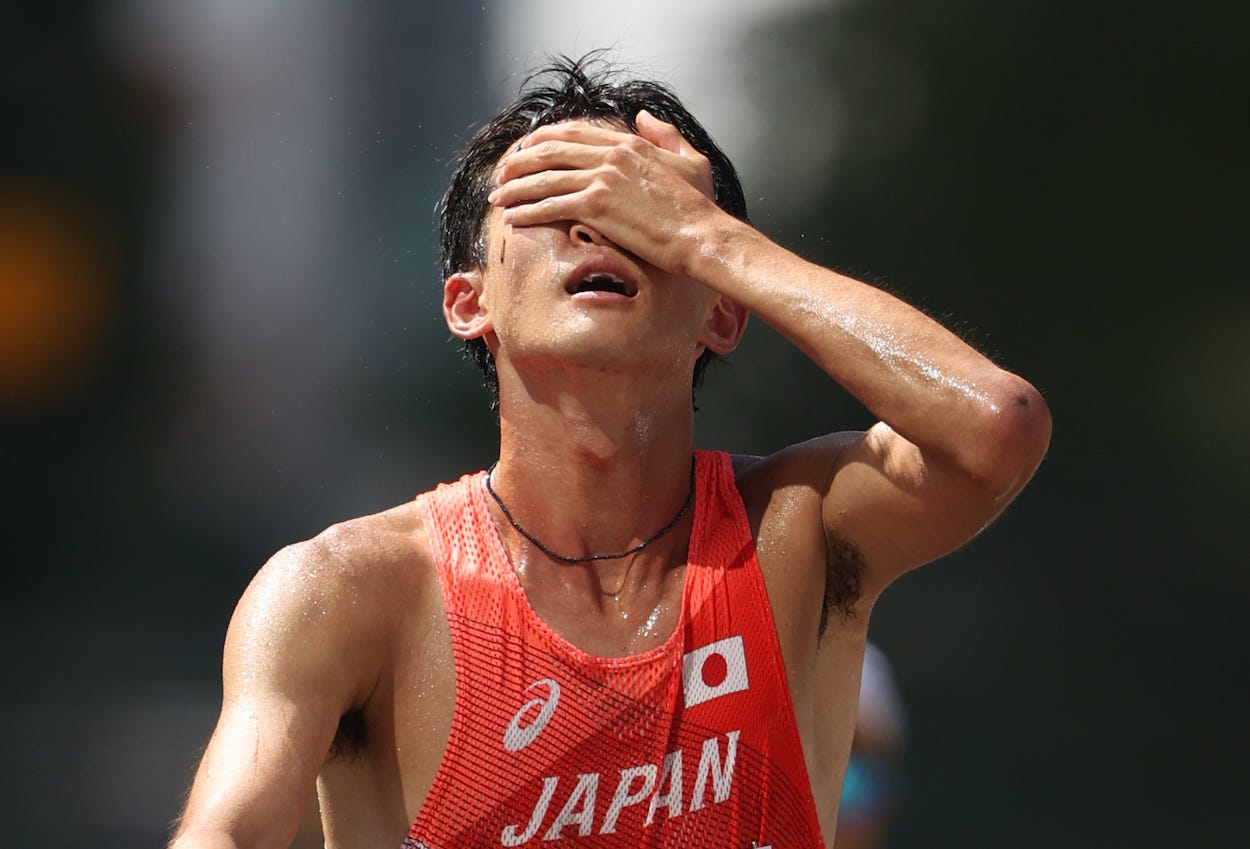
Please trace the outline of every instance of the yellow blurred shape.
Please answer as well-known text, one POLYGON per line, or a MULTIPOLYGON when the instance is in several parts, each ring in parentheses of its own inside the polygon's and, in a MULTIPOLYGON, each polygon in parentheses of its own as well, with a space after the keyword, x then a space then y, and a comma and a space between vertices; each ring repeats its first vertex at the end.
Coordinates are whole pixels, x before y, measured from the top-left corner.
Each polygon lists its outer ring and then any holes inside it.
POLYGON ((110 276, 99 219, 85 205, 53 187, 30 185, 0 185, 0 405, 11 407, 42 407, 58 401, 78 389, 98 361, 107 333, 111 309, 110 276))

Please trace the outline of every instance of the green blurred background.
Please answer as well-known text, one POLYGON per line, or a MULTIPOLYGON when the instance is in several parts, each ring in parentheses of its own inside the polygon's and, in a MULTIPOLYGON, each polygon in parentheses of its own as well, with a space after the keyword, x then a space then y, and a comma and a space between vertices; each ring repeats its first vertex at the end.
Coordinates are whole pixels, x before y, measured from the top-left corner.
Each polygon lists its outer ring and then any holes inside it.
MULTIPOLYGON (((9 681, 0 702, 7 846, 160 845, 215 717, 221 640, 233 604, 254 570, 276 549, 349 515, 375 511, 492 459, 495 429, 476 380, 441 326, 432 212, 459 143, 517 87, 497 63, 503 3, 180 3, 73 1, 0 5, 0 471, 5 573, 2 630, 9 681)), ((727 6, 694 4, 752 111, 755 145, 741 166, 756 225, 808 257, 888 287, 948 322, 1047 394, 1056 434, 1039 475, 1001 521, 963 551, 901 580, 879 603, 870 634, 892 659, 910 718, 905 794, 892 847, 1247 847, 1250 833, 1239 806, 1250 787, 1246 733, 1250 577, 1240 532, 1250 518, 1250 301, 1246 230, 1250 6, 1208 0, 1185 4, 1011 0, 790 2, 731 31, 718 28, 727 6)), ((820 432, 866 424, 860 407, 757 321, 741 351, 712 373, 700 400, 699 445, 761 454, 820 432)))

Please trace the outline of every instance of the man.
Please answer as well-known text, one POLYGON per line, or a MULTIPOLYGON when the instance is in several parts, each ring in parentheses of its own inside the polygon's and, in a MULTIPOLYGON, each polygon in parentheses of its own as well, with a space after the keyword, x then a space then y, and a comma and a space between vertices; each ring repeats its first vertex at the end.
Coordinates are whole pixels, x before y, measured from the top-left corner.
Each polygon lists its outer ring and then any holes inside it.
POLYGON ((286 846, 315 783, 330 849, 533 845, 572 840, 603 847, 814 847, 832 843, 840 788, 851 745, 868 617, 877 596, 899 574, 962 545, 997 515, 1029 479, 1048 446, 1050 416, 1037 392, 895 297, 795 257, 749 227, 734 169, 690 114, 661 86, 597 74, 589 63, 560 62, 470 142, 445 200, 442 222, 446 324, 482 364, 497 398, 501 448, 497 465, 380 514, 346 522, 274 556, 243 596, 226 637, 223 711, 195 779, 175 848, 286 846), (867 432, 826 435, 762 458, 693 451, 692 383, 709 357, 735 349, 750 312, 780 331, 883 420, 867 432))

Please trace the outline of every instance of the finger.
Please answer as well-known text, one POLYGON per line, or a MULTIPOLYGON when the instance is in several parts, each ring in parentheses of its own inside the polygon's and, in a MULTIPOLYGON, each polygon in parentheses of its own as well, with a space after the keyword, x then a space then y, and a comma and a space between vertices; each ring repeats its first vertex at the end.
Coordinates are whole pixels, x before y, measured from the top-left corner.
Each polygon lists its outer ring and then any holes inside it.
POLYGON ((551 224, 558 222, 580 220, 576 214, 579 207, 578 194, 543 197, 532 202, 519 204, 503 209, 503 222, 514 227, 524 227, 551 224))
POLYGON ((687 180, 709 198, 715 199, 714 184, 710 164, 705 156, 692 146, 675 126, 656 117, 645 109, 639 111, 635 121, 640 137, 666 152, 677 156, 685 164, 681 169, 687 180))
POLYGON ((516 178, 543 171, 562 170, 582 170, 592 168, 601 161, 602 147, 554 139, 546 139, 507 155, 502 161, 497 171, 497 182, 501 185, 516 178))
POLYGON ((543 171, 507 180, 488 195, 488 202, 496 206, 507 208, 523 203, 529 203, 552 196, 573 194, 586 188, 593 178, 591 172, 580 170, 543 171))
POLYGON ((644 109, 639 111, 635 119, 635 124, 638 130, 638 135, 660 148, 675 154, 682 155, 695 152, 686 139, 675 126, 656 117, 644 109))
POLYGON ((519 149, 525 149, 546 141, 567 141, 598 146, 618 144, 622 136, 628 136, 633 134, 622 128, 586 121, 567 121, 559 123, 543 125, 521 139, 519 149))

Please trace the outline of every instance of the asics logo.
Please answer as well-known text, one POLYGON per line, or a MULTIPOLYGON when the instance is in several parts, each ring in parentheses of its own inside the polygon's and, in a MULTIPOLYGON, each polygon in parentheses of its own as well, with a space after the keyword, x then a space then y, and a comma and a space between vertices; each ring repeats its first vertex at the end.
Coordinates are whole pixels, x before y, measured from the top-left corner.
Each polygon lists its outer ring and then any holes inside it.
POLYGON ((546 688, 546 695, 533 698, 528 701, 516 712, 505 730, 503 744, 508 751, 516 752, 531 744, 543 731, 553 716, 558 706, 560 691, 559 683, 550 678, 541 678, 525 688, 527 693, 539 687, 546 688), (536 708, 538 712, 527 724, 522 725, 527 716, 531 715, 536 708))

